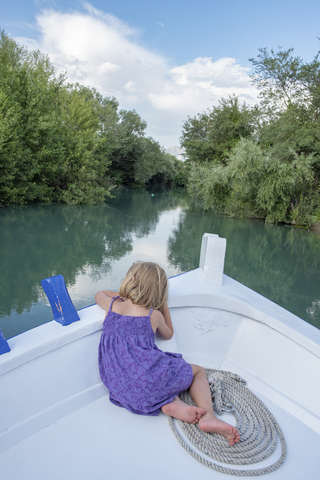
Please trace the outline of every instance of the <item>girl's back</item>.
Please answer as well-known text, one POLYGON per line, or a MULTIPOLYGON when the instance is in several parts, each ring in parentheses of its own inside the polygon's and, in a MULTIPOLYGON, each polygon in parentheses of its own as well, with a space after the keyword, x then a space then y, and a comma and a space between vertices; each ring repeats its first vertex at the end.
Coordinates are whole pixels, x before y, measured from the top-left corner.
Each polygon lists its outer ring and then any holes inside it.
POLYGON ((122 406, 134 413, 149 415, 158 415, 162 406, 175 399, 180 392, 186 390, 191 384, 193 377, 191 366, 185 362, 180 354, 163 353, 154 343, 155 333, 151 325, 150 317, 153 308, 145 315, 137 315, 132 313, 146 313, 146 309, 136 308, 128 308, 129 304, 117 299, 112 301, 104 323, 99 349, 99 365, 101 378, 104 384, 108 387, 111 401, 118 406, 122 406), (124 312, 131 313, 126 316, 124 312))
POLYGON ((153 347, 154 343, 155 333, 151 324, 151 316, 153 309, 151 308, 149 312, 145 309, 128 308, 128 305, 119 298, 114 300, 111 305, 103 325, 103 332, 110 337, 121 337, 116 340, 120 341, 122 336, 128 341, 131 336, 131 341, 148 344, 153 347))

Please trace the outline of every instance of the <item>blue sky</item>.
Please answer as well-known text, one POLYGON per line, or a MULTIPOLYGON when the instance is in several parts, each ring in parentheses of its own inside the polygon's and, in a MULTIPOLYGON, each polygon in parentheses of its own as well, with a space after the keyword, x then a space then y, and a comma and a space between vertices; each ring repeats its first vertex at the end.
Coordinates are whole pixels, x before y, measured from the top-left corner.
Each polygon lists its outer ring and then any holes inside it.
POLYGON ((29 48, 38 49, 49 55, 58 72, 67 71, 68 80, 97 88, 104 96, 116 96, 121 108, 134 109, 148 122, 148 133, 166 148, 178 144, 183 120, 217 104, 219 99, 233 93, 250 104, 256 103, 257 93, 250 81, 249 75, 253 73, 249 59, 257 56, 259 47, 275 48, 281 46, 285 49, 293 46, 295 53, 310 62, 320 48, 320 0, 291 1, 285 0, 262 2, 258 0, 164 0, 156 2, 149 0, 93 0, 86 2, 75 0, 2 0, 0 7, 0 28, 29 48))

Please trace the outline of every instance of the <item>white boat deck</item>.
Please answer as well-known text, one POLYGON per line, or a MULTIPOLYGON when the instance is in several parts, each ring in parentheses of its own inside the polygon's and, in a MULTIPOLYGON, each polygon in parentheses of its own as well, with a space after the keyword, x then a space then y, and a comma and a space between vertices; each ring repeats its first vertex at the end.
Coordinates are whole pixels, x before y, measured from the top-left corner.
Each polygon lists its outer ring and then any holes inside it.
MULTIPOLYGON (((232 477, 210 469, 191 457, 178 442, 171 431, 167 418, 162 412, 158 417, 137 416, 112 404, 99 376, 97 357, 98 346, 105 312, 95 305, 79 311, 80 321, 63 328, 58 322, 51 322, 9 340, 11 352, 0 357, 0 480, 91 480, 110 479, 169 480, 174 479, 199 480, 226 479, 232 477)), ((212 285, 201 282, 200 268, 171 280, 169 303, 175 329, 175 336, 168 343, 157 339, 157 344, 162 350, 182 353, 186 361, 206 367, 232 371, 247 381, 247 385, 267 406, 281 427, 287 444, 287 457, 282 467, 264 477, 276 480, 299 480, 319 478, 320 464, 320 381, 320 331, 280 307, 228 277, 224 276, 222 285, 212 285)), ((238 470, 253 470, 266 467, 279 460, 281 447, 280 443, 270 458, 258 464, 240 467, 224 465, 238 470)), ((225 413, 222 418, 230 423, 235 423, 234 416, 225 413)))
MULTIPOLYGON (((2 480, 66 480, 81 480, 106 478, 123 480, 131 478, 160 480, 193 479, 225 479, 231 477, 212 470, 196 461, 180 446, 170 429, 166 415, 161 413, 158 417, 138 416, 113 405, 106 395, 30 436, 0 454, 0 467, 2 480)), ((278 470, 261 478, 300 480, 306 478, 318 478, 320 462, 319 458, 320 444, 320 436, 283 410, 272 404, 266 399, 260 396, 280 424, 287 442, 288 452, 285 462, 278 470)), ((280 457, 280 445, 269 459, 259 464, 241 468, 250 469, 260 468, 271 463, 280 457)), ((231 414, 224 414, 227 421, 232 422, 233 418, 231 414)))

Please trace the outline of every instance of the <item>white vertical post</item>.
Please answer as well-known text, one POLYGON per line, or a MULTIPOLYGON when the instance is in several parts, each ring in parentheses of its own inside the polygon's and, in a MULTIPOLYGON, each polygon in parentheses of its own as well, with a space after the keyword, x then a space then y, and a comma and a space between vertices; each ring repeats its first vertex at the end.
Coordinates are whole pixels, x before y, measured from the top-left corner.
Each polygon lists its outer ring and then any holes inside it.
POLYGON ((205 233, 202 238, 202 241, 200 257, 201 279, 202 283, 216 285, 221 286, 223 282, 223 277, 224 265, 226 246, 226 239, 218 237, 218 235, 205 233))

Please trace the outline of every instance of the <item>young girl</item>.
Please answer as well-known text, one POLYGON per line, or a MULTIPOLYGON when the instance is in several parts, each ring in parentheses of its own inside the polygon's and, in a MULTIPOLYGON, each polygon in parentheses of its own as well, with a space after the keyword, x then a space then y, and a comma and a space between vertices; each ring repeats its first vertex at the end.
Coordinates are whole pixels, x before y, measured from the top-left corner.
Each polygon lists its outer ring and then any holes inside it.
POLYGON ((165 272, 159 265, 149 262, 135 262, 128 271, 117 292, 104 290, 97 293, 95 297, 96 303, 108 312, 105 319, 99 347, 99 368, 102 381, 109 388, 110 402, 141 415, 158 415, 161 410, 166 414, 186 422, 198 423, 201 430, 212 433, 218 433, 226 437, 230 445, 239 442, 240 436, 236 428, 216 418, 213 409, 210 390, 205 371, 202 367, 186 363, 180 354, 163 352, 154 344, 155 334, 166 341, 172 338, 174 331, 167 303, 168 291, 168 284, 165 272), (187 405, 179 399, 179 393, 189 389, 196 406, 187 405))

